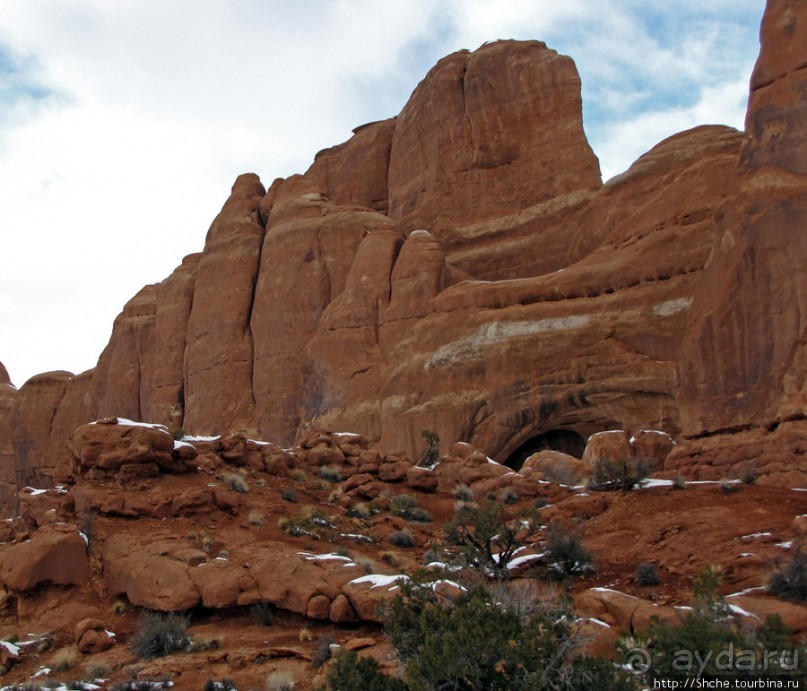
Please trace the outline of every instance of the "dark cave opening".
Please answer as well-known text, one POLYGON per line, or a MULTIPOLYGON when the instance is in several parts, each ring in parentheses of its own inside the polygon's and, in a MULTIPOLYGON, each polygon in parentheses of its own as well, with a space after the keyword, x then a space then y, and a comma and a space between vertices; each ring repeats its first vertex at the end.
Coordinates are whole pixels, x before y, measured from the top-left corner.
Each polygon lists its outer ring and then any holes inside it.
POLYGON ((558 451, 576 458, 581 458, 586 446, 586 441, 584 437, 575 431, 569 430, 553 429, 528 439, 512 452, 503 464, 515 470, 520 469, 526 459, 531 455, 539 451, 548 450, 558 451))

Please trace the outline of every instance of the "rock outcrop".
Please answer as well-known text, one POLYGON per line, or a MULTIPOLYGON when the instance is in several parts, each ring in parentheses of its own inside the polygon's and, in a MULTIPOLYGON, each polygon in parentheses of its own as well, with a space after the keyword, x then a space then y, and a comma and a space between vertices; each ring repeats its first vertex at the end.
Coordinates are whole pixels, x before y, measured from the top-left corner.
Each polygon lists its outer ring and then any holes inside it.
POLYGON ((682 353, 680 406, 684 435, 692 441, 680 449, 678 463, 692 473, 700 464, 727 470, 748 462, 765 474, 805 469, 802 459, 807 407, 807 342, 805 338, 807 299, 807 273, 803 270, 807 249, 803 231, 807 218, 807 76, 804 45, 807 40, 807 5, 803 2, 770 0, 761 27, 761 52, 752 75, 744 138, 729 200, 715 208, 716 227, 709 263, 698 283, 686 331, 692 335, 682 353), (706 465, 698 459, 703 454, 709 459, 706 465))
POLYGON ((807 213, 805 185, 804 2, 770 1, 762 28, 762 50, 752 81, 745 134, 723 126, 702 126, 663 141, 605 186, 582 128, 579 78, 572 61, 538 42, 500 41, 445 57, 426 76, 397 117, 359 127, 349 141, 319 153, 308 171, 264 186, 255 174, 241 175, 208 233, 202 254, 189 256, 163 283, 143 288, 124 308, 95 370, 78 376, 57 372, 33 378, 18 391, 0 382, 0 455, 8 461, 0 478, 0 502, 12 510, 13 488, 50 481, 73 429, 95 418, 119 415, 197 434, 241 432, 288 446, 316 428, 356 430, 388 452, 423 455, 423 429, 437 433, 447 447, 466 440, 500 463, 516 466, 536 450, 579 451, 590 434, 613 429, 656 429, 682 441, 664 464, 668 471, 698 477, 732 476, 749 463, 762 482, 807 483, 800 437, 807 417, 804 246, 799 234, 807 213))

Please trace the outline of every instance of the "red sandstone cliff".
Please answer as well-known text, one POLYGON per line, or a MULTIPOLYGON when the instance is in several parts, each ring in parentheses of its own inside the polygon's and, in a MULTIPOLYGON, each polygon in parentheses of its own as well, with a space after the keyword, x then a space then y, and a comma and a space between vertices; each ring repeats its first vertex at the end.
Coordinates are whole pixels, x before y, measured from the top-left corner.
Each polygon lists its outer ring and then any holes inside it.
POLYGON ((53 472, 70 431, 91 419, 113 414, 165 423, 200 435, 240 430, 288 445, 304 429, 323 427, 361 432, 387 451, 402 449, 415 458, 422 450, 421 429, 435 430, 447 444, 467 440, 502 462, 540 435, 559 430, 570 439, 611 428, 658 428, 684 440, 669 465, 699 476, 730 474, 750 459, 771 482, 803 482, 807 470, 797 441, 806 409, 804 227, 807 214, 807 98, 805 92, 807 1, 770 0, 763 25, 761 54, 753 76, 745 134, 720 126, 701 126, 660 143, 605 187, 582 129, 579 77, 572 61, 538 42, 501 41, 446 57, 430 71, 397 117, 359 127, 349 141, 320 153, 307 172, 264 186, 255 174, 241 175, 208 233, 202 254, 189 256, 163 283, 146 287, 125 306, 95 370, 78 376, 58 372, 36 377, 17 390, 0 380, 0 499, 8 508, 16 486, 53 472))

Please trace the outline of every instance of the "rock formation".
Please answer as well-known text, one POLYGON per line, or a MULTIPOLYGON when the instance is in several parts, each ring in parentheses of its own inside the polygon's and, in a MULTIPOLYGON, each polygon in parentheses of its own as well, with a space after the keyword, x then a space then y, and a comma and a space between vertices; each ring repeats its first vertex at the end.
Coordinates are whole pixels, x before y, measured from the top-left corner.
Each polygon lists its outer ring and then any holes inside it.
POLYGON ((359 127, 349 141, 319 153, 307 172, 264 186, 255 174, 241 175, 208 233, 202 254, 188 256, 164 282, 144 288, 124 307, 95 369, 82 375, 51 373, 33 378, 16 391, 0 369, 0 503, 13 511, 15 488, 51 479, 71 430, 96 418, 117 415, 205 435, 237 431, 288 446, 313 429, 351 430, 377 442, 380 450, 417 458, 424 452, 422 430, 432 430, 446 445, 465 440, 500 462, 516 466, 533 452, 552 449, 580 456, 588 435, 611 429, 657 429, 680 441, 665 470, 695 477, 735 476, 749 463, 763 482, 804 483, 807 477, 800 439, 805 412, 804 287, 805 145, 804 50, 807 13, 803 1, 770 0, 762 30, 762 51, 751 82, 746 134, 721 126, 702 126, 664 140, 605 186, 582 128, 579 78, 572 61, 538 42, 500 41, 445 57, 427 74, 397 117, 359 127))

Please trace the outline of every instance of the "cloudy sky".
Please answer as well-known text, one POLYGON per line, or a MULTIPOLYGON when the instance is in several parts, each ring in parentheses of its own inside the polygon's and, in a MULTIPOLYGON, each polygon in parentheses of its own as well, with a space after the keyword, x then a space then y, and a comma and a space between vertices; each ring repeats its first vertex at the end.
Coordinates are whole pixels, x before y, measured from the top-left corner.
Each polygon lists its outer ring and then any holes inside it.
POLYGON ((661 139, 697 124, 720 123, 742 128, 749 77, 756 57, 762 0, 310 0, 0 0, 0 358, 18 387, 36 373, 57 369, 79 372, 94 366, 123 304, 145 284, 163 280, 186 254, 201 250, 206 232, 238 173, 253 171, 268 185, 275 178, 306 170, 318 150, 345 141, 357 125, 397 114, 428 69, 443 55, 499 38, 538 39, 574 58, 583 79, 584 125, 606 179, 618 173, 661 139))

